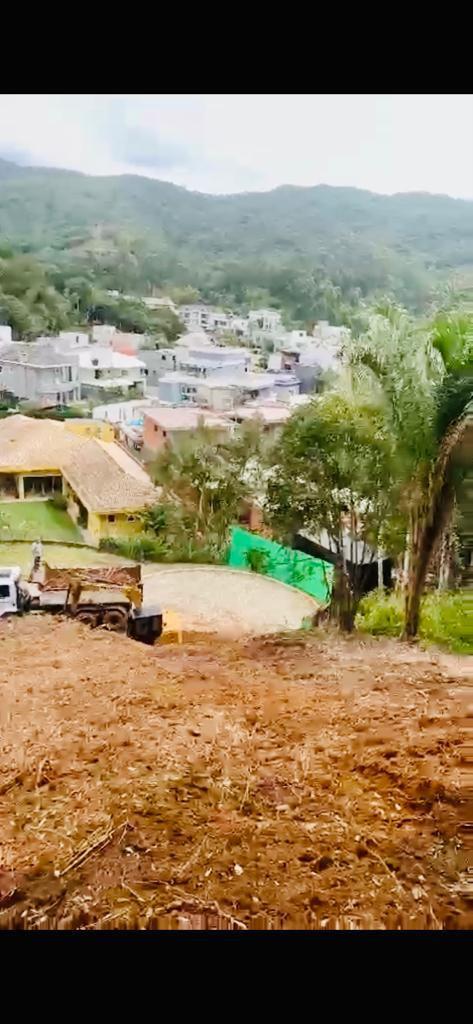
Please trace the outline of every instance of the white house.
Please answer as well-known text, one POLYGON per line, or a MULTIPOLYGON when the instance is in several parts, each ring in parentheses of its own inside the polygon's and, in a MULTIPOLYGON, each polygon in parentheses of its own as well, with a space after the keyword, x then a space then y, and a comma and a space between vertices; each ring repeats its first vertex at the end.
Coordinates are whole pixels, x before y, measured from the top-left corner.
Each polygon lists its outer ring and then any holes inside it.
POLYGON ((196 304, 190 304, 182 305, 179 309, 179 317, 189 330, 201 330, 205 331, 210 330, 213 323, 212 318, 213 310, 205 304, 198 303, 196 304))
POLYGON ((248 320, 250 332, 256 331, 266 334, 278 334, 282 329, 282 322, 281 313, 272 309, 262 309, 258 310, 250 310, 248 316, 248 320))
POLYGON ((67 405, 80 399, 78 357, 76 353, 58 353, 51 343, 51 339, 46 339, 46 342, 14 343, 8 346, 2 346, 0 353, 0 389, 13 394, 18 398, 30 401, 41 407, 47 408, 59 405, 67 405))
POLYGON ((77 330, 71 331, 61 331, 57 339, 54 339, 55 348, 62 351, 86 348, 90 343, 90 338, 88 333, 77 330))
POLYGON ((146 368, 144 362, 135 357, 116 352, 112 349, 95 346, 91 346, 85 350, 79 350, 78 355, 82 397, 96 397, 106 396, 107 392, 121 391, 125 398, 130 390, 135 390, 137 396, 144 396, 144 391, 146 376, 146 368))
POLYGON ((126 423, 135 420, 142 419, 144 410, 152 407, 157 403, 151 399, 133 399, 120 402, 113 402, 95 406, 92 412, 92 418, 96 420, 105 421, 114 425, 126 423))
POLYGON ((100 345, 107 345, 111 344, 112 338, 116 331, 116 326, 105 324, 100 324, 92 326, 92 340, 100 345))

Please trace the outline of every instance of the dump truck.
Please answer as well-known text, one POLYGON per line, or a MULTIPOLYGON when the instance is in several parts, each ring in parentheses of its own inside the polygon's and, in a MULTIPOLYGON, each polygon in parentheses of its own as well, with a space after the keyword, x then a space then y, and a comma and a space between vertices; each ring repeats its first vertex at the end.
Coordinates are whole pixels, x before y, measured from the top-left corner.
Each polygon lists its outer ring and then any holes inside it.
POLYGON ((143 604, 143 589, 140 566, 121 566, 90 568, 54 568, 46 564, 32 572, 28 580, 22 579, 21 570, 16 566, 0 568, 0 618, 31 612, 48 612, 52 614, 64 614, 92 627, 102 626, 116 632, 121 632, 143 643, 152 644, 161 636, 163 625, 162 611, 156 606, 146 608, 143 604))

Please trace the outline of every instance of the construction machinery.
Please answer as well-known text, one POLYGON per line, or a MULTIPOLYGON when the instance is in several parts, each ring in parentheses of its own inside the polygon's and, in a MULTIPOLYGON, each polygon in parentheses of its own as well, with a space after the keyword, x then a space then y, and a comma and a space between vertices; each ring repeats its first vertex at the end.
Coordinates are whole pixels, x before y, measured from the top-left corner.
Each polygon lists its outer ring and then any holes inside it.
POLYGON ((0 568, 0 617, 36 612, 63 613, 93 628, 100 626, 116 632, 121 632, 143 643, 152 644, 160 637, 163 629, 163 613, 158 607, 144 607, 140 566, 86 568, 53 568, 44 563, 40 570, 32 572, 28 581, 22 579, 19 566, 0 568))

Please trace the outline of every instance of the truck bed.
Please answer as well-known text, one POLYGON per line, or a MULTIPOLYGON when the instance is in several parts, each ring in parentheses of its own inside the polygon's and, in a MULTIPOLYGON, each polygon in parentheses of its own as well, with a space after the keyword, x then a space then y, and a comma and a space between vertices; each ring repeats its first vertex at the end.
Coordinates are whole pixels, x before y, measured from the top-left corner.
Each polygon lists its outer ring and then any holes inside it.
MULTIPOLYGON (((77 609, 92 605, 101 607, 105 605, 111 605, 129 608, 131 603, 123 594, 120 590, 105 590, 97 591, 84 589, 81 594, 77 609)), ((63 610, 67 597, 67 589, 61 590, 43 590, 39 596, 39 609, 52 612, 63 610)))
POLYGON ((44 562, 42 584, 43 592, 50 591, 58 591, 66 589, 72 580, 79 581, 86 587, 88 583, 101 583, 109 585, 111 589, 128 585, 141 585, 141 565, 88 567, 52 567, 44 562))

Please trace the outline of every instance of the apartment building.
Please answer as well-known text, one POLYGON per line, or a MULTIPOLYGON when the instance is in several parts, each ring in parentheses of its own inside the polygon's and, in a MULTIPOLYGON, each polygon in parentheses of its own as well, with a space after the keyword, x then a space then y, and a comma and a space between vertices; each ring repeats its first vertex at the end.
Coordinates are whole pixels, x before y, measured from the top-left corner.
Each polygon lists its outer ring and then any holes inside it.
POLYGON ((55 349, 49 340, 29 343, 20 342, 7 346, 0 350, 0 390, 11 393, 21 400, 29 401, 40 407, 45 408, 69 404, 79 400, 81 396, 78 357, 76 353, 66 352, 62 354, 55 349))

